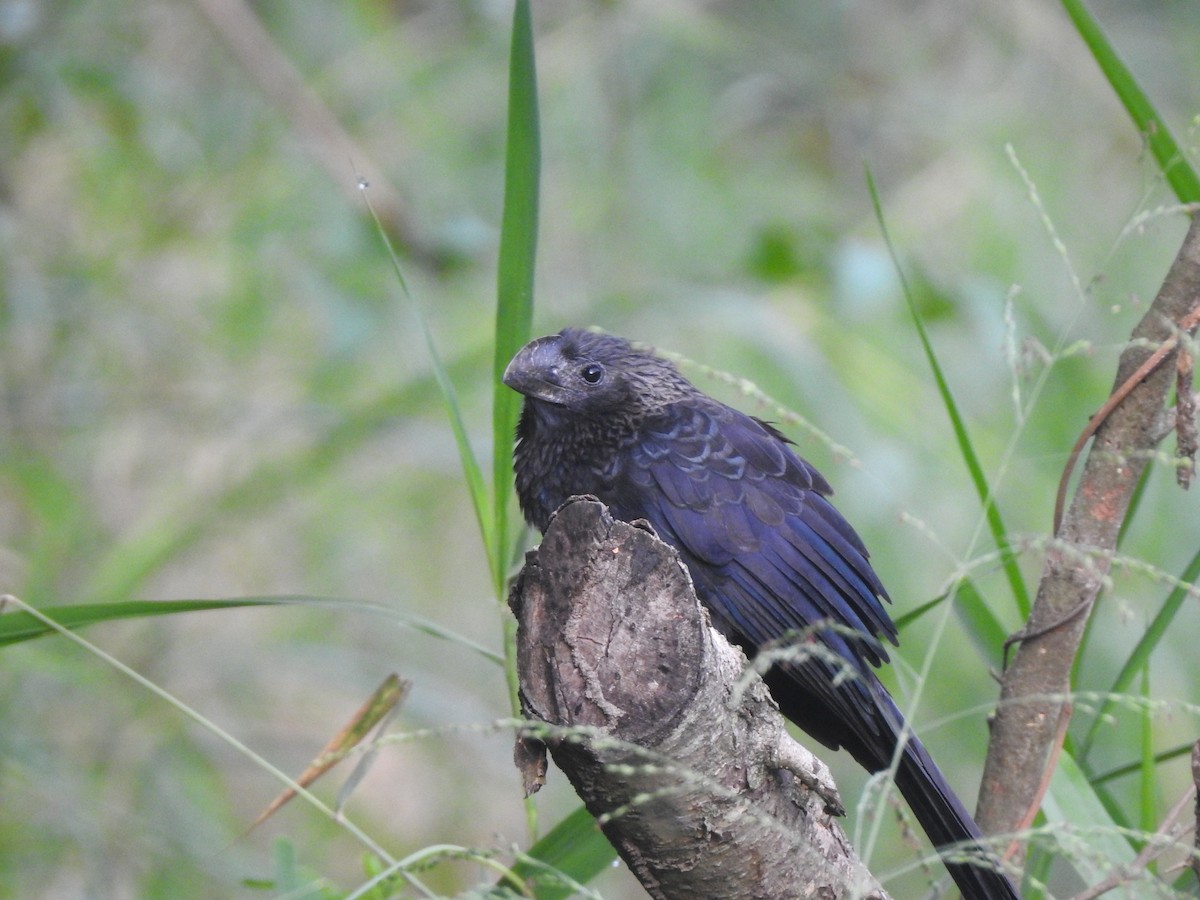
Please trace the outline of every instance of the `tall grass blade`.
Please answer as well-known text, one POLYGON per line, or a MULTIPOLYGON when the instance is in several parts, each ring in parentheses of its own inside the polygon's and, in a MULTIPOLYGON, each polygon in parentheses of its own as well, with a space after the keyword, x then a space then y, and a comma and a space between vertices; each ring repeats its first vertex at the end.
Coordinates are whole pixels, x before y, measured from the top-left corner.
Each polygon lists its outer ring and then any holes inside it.
MULTIPOLYGON (((504 202, 498 258, 497 297, 493 367, 493 479, 491 539, 488 552, 495 596, 503 602, 513 539, 509 515, 513 490, 511 449, 522 400, 500 381, 511 357, 528 341, 531 329, 538 222, 540 147, 536 70, 531 13, 528 0, 517 0, 514 7, 510 59, 504 202)), ((521 715, 516 654, 516 621, 510 616, 504 618, 503 631, 506 677, 512 715, 521 715)), ((526 822, 531 839, 537 838, 537 812, 530 796, 525 799, 526 822)))
POLYGON ((449 418, 465 479, 482 536, 485 548, 492 546, 494 539, 491 532, 492 520, 490 501, 481 467, 472 449, 453 383, 437 349, 427 322, 419 305, 409 290, 400 262, 389 236, 367 195, 366 181, 359 181, 363 197, 379 235, 386 248, 393 268, 405 297, 409 302, 421 332, 442 399, 449 418))
POLYGON ((400 612, 393 606, 352 599, 309 595, 272 595, 266 596, 219 599, 144 600, 97 603, 67 604, 39 608, 37 616, 21 610, 0 616, 0 647, 56 633, 61 629, 72 630, 99 623, 200 611, 245 607, 298 605, 334 608, 338 610, 379 616, 401 626, 461 646, 495 663, 504 663, 503 656, 466 637, 423 617, 400 612))
MULTIPOLYGON (((1139 772, 1143 762, 1140 757, 1135 760, 1112 768, 1103 772, 1093 775, 1091 779, 1093 785, 1102 785, 1114 780, 1139 772)), ((1185 756, 1190 756, 1194 748, 1194 742, 1187 742, 1167 750, 1156 753, 1154 757, 1155 765, 1161 765, 1185 756)))
MULTIPOLYGON (((1153 834, 1158 826, 1156 811, 1156 786, 1158 781, 1154 756, 1153 725, 1153 717, 1152 708, 1149 702, 1151 696, 1149 666, 1143 667, 1141 689, 1143 702, 1140 719, 1141 736, 1140 753, 1141 765, 1139 795, 1140 829, 1147 834, 1153 834)), ((1154 864, 1152 860, 1148 865, 1153 872, 1154 864)))
POLYGON ((1118 55, 1097 22, 1091 15, 1081 0, 1062 0, 1064 8, 1107 79, 1146 142, 1168 183, 1181 203, 1200 202, 1200 180, 1163 120, 1132 74, 1118 55))
POLYGON ((957 599, 957 608, 968 624, 968 632, 982 654, 989 655, 996 652, 996 648, 1002 647, 1009 636, 999 620, 984 601, 971 580, 964 578, 944 593, 895 619, 896 628, 902 633, 907 627, 951 598, 957 599))
POLYGON ((256 597, 215 600, 135 601, 113 603, 64 605, 42 608, 40 617, 22 610, 0 616, 0 647, 56 633, 55 627, 44 620, 49 619, 62 628, 72 630, 103 622, 159 616, 190 612, 247 607, 279 605, 297 602, 290 597, 256 597))
POLYGON ((9 598, 22 612, 33 617, 61 636, 125 676, 184 716, 203 728, 262 770, 275 778, 358 839, 366 848, 389 863, 394 861, 388 852, 367 833, 347 817, 338 815, 323 802, 264 757, 254 751, 242 741, 213 721, 128 665, 37 609, 16 598, 9 598))
POLYGON ((1027 618, 1030 610, 1030 598, 1023 580, 1000 513, 960 413, 917 308, 913 294, 887 229, 877 188, 871 173, 867 168, 866 177, 874 212, 895 270, 900 281, 905 299, 944 406, 949 416, 958 446, 980 499, 994 541, 1001 555, 1001 562, 1022 619, 1027 618))
POLYGON ((517 0, 514 11, 511 49, 504 202, 499 251, 495 346, 493 370, 493 520, 489 553, 497 597, 504 597, 511 539, 509 519, 512 491, 511 448, 521 403, 520 396, 502 384, 500 379, 509 360, 530 338, 538 222, 540 151, 536 70, 529 0, 517 0))
POLYGON ((1152 654, 1167 633, 1187 598, 1193 594, 1192 586, 1200 576, 1200 551, 1196 552, 1183 572, 1176 587, 1168 596, 1123 665, 1078 749, 1078 757, 1085 761, 1093 746, 1103 723, 1109 719, 1119 696, 1128 692, 1135 679, 1146 667, 1152 654))

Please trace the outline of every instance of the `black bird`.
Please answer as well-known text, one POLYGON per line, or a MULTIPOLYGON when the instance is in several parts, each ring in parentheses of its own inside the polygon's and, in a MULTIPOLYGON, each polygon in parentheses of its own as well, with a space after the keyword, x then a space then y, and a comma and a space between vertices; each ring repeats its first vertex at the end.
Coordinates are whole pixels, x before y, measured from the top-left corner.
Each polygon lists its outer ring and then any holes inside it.
POLYGON ((738 411, 702 393, 669 362, 616 337, 571 328, 530 342, 510 361, 503 382, 525 396, 514 457, 517 493, 525 518, 543 533, 553 512, 572 495, 595 494, 621 521, 647 520, 661 538, 678 550, 716 627, 750 655, 799 633, 812 635, 828 651, 777 663, 765 678, 784 715, 829 748, 843 748, 873 773, 887 768, 904 736, 895 782, 934 845, 958 860, 946 865, 968 900, 1020 897, 1016 888, 979 844, 980 831, 872 670, 888 660, 880 638, 896 643, 896 629, 881 601, 888 598, 858 535, 830 502, 831 486, 772 425, 738 411))

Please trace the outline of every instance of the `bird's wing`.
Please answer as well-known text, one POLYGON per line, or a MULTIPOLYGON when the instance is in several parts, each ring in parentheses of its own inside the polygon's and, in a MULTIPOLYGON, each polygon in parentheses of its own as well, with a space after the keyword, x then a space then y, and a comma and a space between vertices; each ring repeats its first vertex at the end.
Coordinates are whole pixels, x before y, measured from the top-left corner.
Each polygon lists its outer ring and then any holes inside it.
POLYGON ((647 518, 662 538, 676 547, 688 564, 699 595, 706 602, 719 625, 736 640, 755 650, 818 624, 834 624, 815 637, 861 673, 859 690, 840 691, 839 661, 817 658, 810 664, 783 667, 790 676, 846 722, 873 718, 870 668, 887 659, 877 637, 894 641, 896 630, 881 602, 887 595, 869 563, 863 542, 828 500, 829 485, 812 466, 792 452, 783 436, 767 425, 715 401, 674 405, 641 429, 639 442, 629 448, 613 494, 615 514, 623 518, 647 518))
POLYGON ((895 629, 880 599, 887 596, 868 560, 868 554, 857 534, 826 498, 831 490, 818 471, 790 450, 785 439, 771 427, 715 401, 703 404, 678 404, 643 428, 638 443, 630 449, 625 475, 637 495, 661 497, 661 515, 642 513, 658 527, 658 518, 689 555, 717 570, 744 570, 746 589, 761 588, 760 628, 747 623, 746 634, 761 643, 779 637, 783 630, 802 628, 824 618, 867 635, 894 639, 895 629))

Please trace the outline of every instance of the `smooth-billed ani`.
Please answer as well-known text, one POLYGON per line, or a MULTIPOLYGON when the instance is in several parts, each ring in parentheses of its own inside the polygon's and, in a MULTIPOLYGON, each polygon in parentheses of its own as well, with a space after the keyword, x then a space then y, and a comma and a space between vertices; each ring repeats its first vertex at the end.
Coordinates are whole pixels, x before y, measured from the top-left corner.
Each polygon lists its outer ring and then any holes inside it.
POLYGON ((750 654, 793 637, 822 652, 797 653, 770 669, 765 678, 784 715, 831 749, 843 748, 872 773, 889 768, 903 736, 895 782, 935 846, 954 855, 947 868, 969 900, 1019 897, 1016 889, 978 844, 979 830, 872 670, 888 660, 880 638, 896 643, 896 629, 881 601, 888 598, 858 535, 829 501, 831 487, 773 426, 708 397, 683 377, 671 363, 616 337, 570 328, 527 344, 508 364, 503 383, 526 396, 515 451, 516 489, 528 522, 543 532, 553 512, 572 495, 595 494, 621 521, 647 520, 661 538, 678 550, 716 627, 750 654))

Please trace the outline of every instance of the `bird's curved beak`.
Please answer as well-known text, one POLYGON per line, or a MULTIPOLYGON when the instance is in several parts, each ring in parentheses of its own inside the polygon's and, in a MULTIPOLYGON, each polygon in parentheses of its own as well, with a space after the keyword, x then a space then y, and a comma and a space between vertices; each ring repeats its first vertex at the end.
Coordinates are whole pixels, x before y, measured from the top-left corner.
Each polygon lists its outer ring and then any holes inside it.
POLYGON ((559 373, 565 362, 561 350, 562 339, 560 335, 551 335, 533 340, 519 351, 508 364, 501 380, 505 385, 528 397, 556 404, 565 403, 568 393, 561 382, 559 373))

